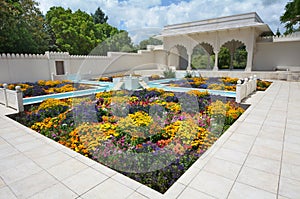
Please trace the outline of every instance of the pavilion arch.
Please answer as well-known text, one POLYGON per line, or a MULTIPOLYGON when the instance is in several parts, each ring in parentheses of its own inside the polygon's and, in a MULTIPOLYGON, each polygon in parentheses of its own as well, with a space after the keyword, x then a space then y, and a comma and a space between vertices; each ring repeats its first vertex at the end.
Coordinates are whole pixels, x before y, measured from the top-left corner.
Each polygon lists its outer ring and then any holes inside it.
POLYGON ((214 54, 214 50, 212 45, 206 42, 202 42, 193 47, 191 63, 193 69, 206 69, 210 70, 212 69, 214 65, 214 61, 212 59, 212 55, 214 54))
MULTIPOLYGON (((223 67, 221 63, 225 60, 228 65, 229 70, 233 70, 235 66, 236 67, 241 69, 245 69, 247 64, 247 54, 246 47, 245 43, 239 40, 231 39, 233 40, 227 41, 221 45, 220 44, 221 48, 224 47, 227 49, 227 50, 229 54, 229 57, 219 57, 219 68, 223 67), (226 61, 225 59, 230 59, 226 61)), ((222 53, 225 55, 227 54, 224 51, 227 51, 224 49, 222 49, 225 50, 222 52, 220 50, 219 54, 222 53)))
POLYGON ((174 45, 168 52, 168 66, 175 66, 176 68, 177 69, 182 70, 186 70, 188 66, 188 57, 187 48, 181 45, 174 45))

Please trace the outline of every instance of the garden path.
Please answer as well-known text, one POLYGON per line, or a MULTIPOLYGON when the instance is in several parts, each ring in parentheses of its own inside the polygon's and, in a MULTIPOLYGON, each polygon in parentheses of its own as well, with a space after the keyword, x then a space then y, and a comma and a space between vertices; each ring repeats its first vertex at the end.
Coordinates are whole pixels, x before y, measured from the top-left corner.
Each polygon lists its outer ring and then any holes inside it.
POLYGON ((245 102, 253 104, 202 157, 163 195, 114 171, 95 162, 31 130, 4 116, 9 112, 0 105, 0 198, 94 198, 205 198, 300 198, 300 96, 300 82, 289 82, 275 81, 266 92, 258 92, 245 102))

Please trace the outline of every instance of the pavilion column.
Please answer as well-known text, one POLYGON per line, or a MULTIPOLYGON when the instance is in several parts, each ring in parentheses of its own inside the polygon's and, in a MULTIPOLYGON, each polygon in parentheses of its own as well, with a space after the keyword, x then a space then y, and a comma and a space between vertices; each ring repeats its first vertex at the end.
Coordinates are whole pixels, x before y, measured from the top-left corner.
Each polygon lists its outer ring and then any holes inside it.
POLYGON ((255 45, 256 42, 255 37, 256 39, 255 34, 255 33, 253 28, 251 28, 249 32, 250 32, 250 34, 248 38, 248 42, 246 43, 247 59, 247 64, 245 70, 246 71, 252 71, 253 58, 255 45))
POLYGON ((210 56, 212 56, 208 53, 207 67, 208 71, 211 67, 210 64, 210 56))
POLYGON ((215 62, 213 70, 216 71, 218 71, 218 56, 219 50, 214 50, 215 56, 215 62))
POLYGON ((251 71, 252 69, 253 54, 253 46, 248 46, 246 47, 247 55, 247 64, 245 70, 246 71, 251 71))
POLYGON ((168 61, 170 52, 168 51, 166 51, 165 56, 165 65, 168 66, 169 66, 169 65, 168 61))
POLYGON ((191 57, 192 57, 191 53, 188 53, 188 63, 187 70, 191 70, 192 69, 191 66, 191 57))

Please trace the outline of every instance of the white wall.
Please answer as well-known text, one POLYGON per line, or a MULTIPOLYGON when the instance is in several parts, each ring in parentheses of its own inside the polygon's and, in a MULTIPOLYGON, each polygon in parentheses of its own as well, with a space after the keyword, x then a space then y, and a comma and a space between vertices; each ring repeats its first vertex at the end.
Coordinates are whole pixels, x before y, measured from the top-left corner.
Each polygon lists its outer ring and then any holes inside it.
POLYGON ((300 71, 300 41, 291 41, 287 42, 261 42, 256 44, 256 51, 254 54, 253 65, 252 70, 259 71, 270 71, 274 70, 276 66, 298 66, 300 71))
POLYGON ((47 52, 43 55, 16 55, 4 54, 0 56, 0 83, 23 82, 33 82, 42 79, 47 80, 51 79, 51 73, 56 74, 55 61, 64 61, 65 71, 69 74, 79 73, 80 75, 91 73, 91 76, 100 76, 105 73, 109 74, 110 73, 124 72, 133 73, 134 70, 158 69, 158 65, 165 64, 164 59, 160 59, 163 55, 162 50, 144 50, 137 53, 129 53, 109 52, 107 56, 78 56, 70 55, 67 53, 47 52))

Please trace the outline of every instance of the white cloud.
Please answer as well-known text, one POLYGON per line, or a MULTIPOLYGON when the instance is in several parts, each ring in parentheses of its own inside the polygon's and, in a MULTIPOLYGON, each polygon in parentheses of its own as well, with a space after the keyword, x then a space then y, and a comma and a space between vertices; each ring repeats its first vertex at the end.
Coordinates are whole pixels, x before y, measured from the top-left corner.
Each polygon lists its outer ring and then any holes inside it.
POLYGON ((217 0, 197 0, 183 1, 173 0, 174 3, 172 3, 166 6, 161 6, 162 2, 161 0, 124 0, 120 1, 116 0, 75 0, 71 1, 53 0, 39 0, 40 4, 40 7, 44 14, 52 6, 62 6, 66 8, 69 7, 73 10, 80 9, 92 14, 98 6, 108 15, 110 24, 117 27, 121 24, 130 34, 134 42, 138 42, 142 39, 147 38, 149 34, 158 34, 161 29, 166 25, 185 22, 207 19, 211 18, 251 12, 257 12, 265 23, 269 24, 274 33, 279 26, 282 30, 283 25, 280 24, 279 18, 284 11, 284 8, 288 0, 225 0, 221 1, 217 0))

